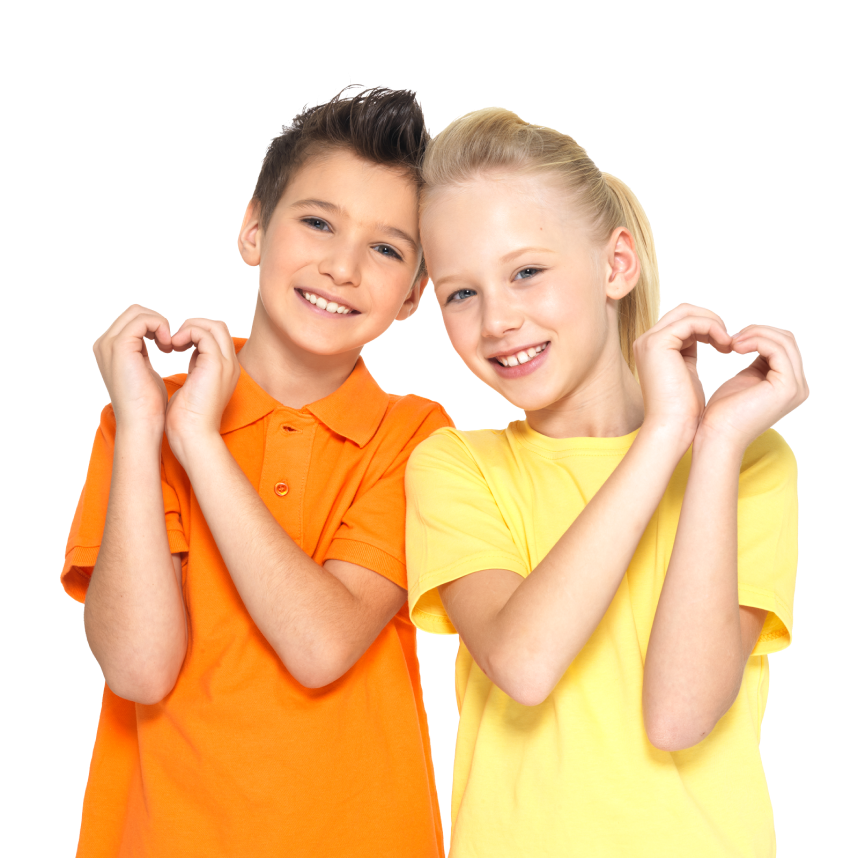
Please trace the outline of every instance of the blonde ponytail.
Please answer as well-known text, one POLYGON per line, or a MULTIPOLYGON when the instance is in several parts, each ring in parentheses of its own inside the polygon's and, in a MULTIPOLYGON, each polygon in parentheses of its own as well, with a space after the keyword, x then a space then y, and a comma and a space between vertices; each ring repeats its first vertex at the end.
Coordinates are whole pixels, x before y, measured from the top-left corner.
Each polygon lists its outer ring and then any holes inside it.
POLYGON ((618 318, 620 343, 623 355, 632 372, 636 373, 633 350, 634 340, 656 323, 658 317, 659 287, 657 260, 651 226, 642 207, 630 188, 614 176, 602 173, 602 177, 621 212, 621 217, 612 230, 618 226, 625 226, 631 233, 640 264, 640 276, 636 287, 619 301, 618 318))
POLYGON ((632 343, 656 322, 658 313, 659 291, 657 263, 651 227, 642 207, 630 189, 617 178, 600 172, 584 150, 575 140, 552 129, 526 123, 512 112, 499 108, 486 108, 455 120, 429 144, 423 166, 424 189, 421 198, 421 208, 439 188, 460 184, 484 171, 500 169, 553 174, 572 195, 576 205, 590 220, 597 240, 606 240, 616 227, 626 227, 631 234, 640 263, 641 273, 637 286, 618 303, 619 338, 623 355, 631 370, 635 372, 632 343))

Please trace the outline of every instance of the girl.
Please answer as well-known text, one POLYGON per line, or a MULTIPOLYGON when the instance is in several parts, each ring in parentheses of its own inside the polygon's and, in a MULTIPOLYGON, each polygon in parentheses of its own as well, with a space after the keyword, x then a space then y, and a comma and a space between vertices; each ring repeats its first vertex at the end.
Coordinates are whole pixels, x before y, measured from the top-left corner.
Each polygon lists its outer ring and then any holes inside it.
POLYGON ((796 343, 789 332, 755 324, 731 336, 715 312, 683 304, 656 322, 658 283, 652 235, 640 205, 625 184, 599 171, 576 141, 551 129, 528 125, 508 111, 488 108, 457 120, 434 141, 426 158, 421 228, 426 257, 451 342, 470 370, 526 413, 504 431, 439 431, 414 452, 407 471, 409 604, 412 618, 424 630, 461 634, 455 686, 461 715, 454 772, 451 858, 470 856, 772 856, 775 848, 772 814, 757 744, 768 684, 767 654, 789 645, 796 563, 796 465, 790 449, 770 426, 804 400, 808 392, 796 343), (705 401, 695 368, 697 343, 758 357, 705 401))

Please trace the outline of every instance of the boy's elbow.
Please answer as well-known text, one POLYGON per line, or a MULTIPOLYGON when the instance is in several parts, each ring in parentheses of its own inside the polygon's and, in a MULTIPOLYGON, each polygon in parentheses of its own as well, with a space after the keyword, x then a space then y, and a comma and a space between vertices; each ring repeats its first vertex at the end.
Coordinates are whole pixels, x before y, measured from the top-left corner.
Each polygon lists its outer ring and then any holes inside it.
POLYGON ((343 676, 351 667, 357 659, 351 652, 328 647, 325 651, 306 656, 299 661, 285 658, 279 653, 282 662, 295 680, 304 687, 310 689, 319 689, 331 684, 343 676))
POLYGON ((162 701, 174 688, 178 673, 166 670, 158 671, 149 670, 145 672, 137 673, 124 672, 116 676, 111 676, 105 671, 105 681, 110 690, 117 696, 135 703, 143 705, 153 705, 162 701))

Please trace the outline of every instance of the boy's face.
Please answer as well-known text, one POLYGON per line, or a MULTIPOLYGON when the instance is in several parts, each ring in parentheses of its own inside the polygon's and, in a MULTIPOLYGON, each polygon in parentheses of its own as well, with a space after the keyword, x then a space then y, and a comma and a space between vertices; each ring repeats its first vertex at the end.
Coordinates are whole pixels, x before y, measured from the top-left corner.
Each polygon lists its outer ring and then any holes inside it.
POLYGON ((418 234, 417 189, 412 179, 400 171, 368 162, 345 150, 310 158, 291 179, 264 233, 259 226, 259 205, 250 203, 238 242, 246 263, 260 266, 259 313, 264 314, 266 326, 290 347, 316 356, 339 355, 358 350, 386 330, 395 319, 405 319, 416 307, 427 278, 415 279, 421 259, 418 234))

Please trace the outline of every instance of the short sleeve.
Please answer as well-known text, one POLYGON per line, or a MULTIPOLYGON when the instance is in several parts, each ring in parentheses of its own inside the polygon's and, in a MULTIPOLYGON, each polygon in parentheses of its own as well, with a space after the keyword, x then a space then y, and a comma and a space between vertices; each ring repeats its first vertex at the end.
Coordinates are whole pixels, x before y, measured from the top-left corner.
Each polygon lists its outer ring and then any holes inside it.
POLYGON ((782 437, 773 430, 768 430, 750 445, 743 460, 739 483, 738 516, 738 584, 740 604, 769 611, 753 655, 763 655, 786 648, 791 640, 793 620, 793 605, 797 565, 797 468, 794 455, 782 437))
POLYGON ((392 420, 397 429, 390 439, 395 444, 393 449, 383 443, 380 450, 386 447, 384 470, 360 491, 346 513, 325 556, 325 560, 333 559, 349 562, 375 571, 404 589, 407 585, 405 558, 405 499, 404 480, 408 459, 418 444, 439 428, 452 425, 452 421, 439 404, 414 397, 404 397, 393 410, 400 408, 403 413, 390 415, 384 420, 392 420))
POLYGON ((454 431, 445 430, 436 434, 420 445, 409 461, 406 477, 407 512, 406 535, 410 616, 415 625, 428 632, 457 633, 445 611, 437 587, 477 571, 488 569, 507 569, 525 577, 529 571, 486 481, 464 440, 454 431))
MULTIPOLYGON (((61 576, 62 583, 67 593, 77 600, 83 602, 102 539, 109 497, 116 426, 112 407, 108 405, 102 412, 100 424, 96 433, 86 479, 73 520, 67 543, 65 560, 61 576)), ((161 480, 165 510, 165 520, 171 553, 182 553, 189 551, 183 528, 178 497, 174 489, 167 483, 162 462, 161 480)))

